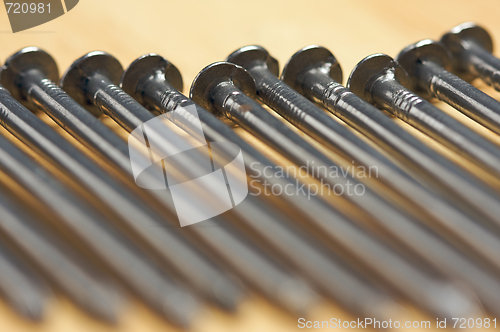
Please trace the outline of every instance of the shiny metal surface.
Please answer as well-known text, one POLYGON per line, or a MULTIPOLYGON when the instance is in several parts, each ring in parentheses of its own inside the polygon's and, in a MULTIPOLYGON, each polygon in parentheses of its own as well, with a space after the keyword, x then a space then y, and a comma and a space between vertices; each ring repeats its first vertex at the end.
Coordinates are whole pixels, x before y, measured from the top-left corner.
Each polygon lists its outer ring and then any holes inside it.
MULTIPOLYGON (((355 255, 359 261, 368 266, 379 274, 390 283, 396 283, 391 287, 400 288, 399 284, 402 279, 395 277, 407 270, 409 275, 420 274, 414 268, 362 230, 354 225, 336 211, 319 199, 292 194, 280 196, 284 200, 298 208, 320 229, 328 234, 335 241, 341 244, 343 249, 355 255)), ((158 112, 173 112, 181 106, 192 102, 171 85, 164 70, 172 70, 173 65, 158 55, 150 54, 137 59, 127 70, 122 77, 122 85, 148 108, 158 112)), ((203 109, 198 109, 198 114, 207 138, 211 141, 222 141, 226 140, 236 143, 245 153, 245 162, 248 171, 258 166, 262 178, 266 168, 275 166, 272 162, 257 151, 223 123, 233 122, 223 115, 225 111, 212 103, 211 98, 201 98, 205 93, 207 86, 215 86, 216 82, 223 83, 227 76, 221 75, 222 71, 214 70, 203 70, 193 84, 192 94, 196 101, 208 108, 210 112, 203 109), (220 122, 215 116, 219 115, 220 122)), ((263 177, 264 181, 284 187, 294 185, 292 178, 263 177)), ((253 81, 236 82, 237 78, 249 77, 243 74, 232 76, 233 82, 240 87, 247 85, 246 90, 252 91, 253 81)), ((189 115, 184 112, 178 116, 185 116, 186 121, 190 120, 189 115)), ((234 66, 229 66, 229 74, 234 72, 234 66)), ((190 126, 181 126, 188 131, 190 126)), ((407 290, 406 284, 403 288, 407 290)))
MULTIPOLYGON (((353 143, 360 140, 351 133, 339 135, 347 130, 328 116, 320 109, 276 77, 277 71, 270 71, 276 61, 270 60, 271 56, 262 48, 258 46, 246 46, 232 53, 227 59, 231 62, 235 62, 247 69, 256 83, 257 94, 264 102, 299 128, 324 142, 348 145, 352 149, 358 150, 353 143), (341 127, 337 133, 336 127, 341 127)), ((456 273, 463 273, 464 269, 458 265, 471 263, 444 242, 426 227, 394 207, 378 194, 366 187, 364 194, 359 196, 355 195, 347 197, 361 209, 367 212, 377 220, 377 224, 381 226, 388 232, 402 240, 406 246, 411 247, 412 251, 441 271, 451 276, 456 273), (454 256, 452 265, 448 255, 454 256), (420 244, 427 243, 426 247, 420 244)), ((258 116, 246 110, 259 109, 257 102, 252 104, 244 98, 242 93, 237 93, 229 96, 224 102, 228 110, 235 109, 231 116, 241 119, 245 118, 249 132, 257 133, 262 140, 272 143, 272 146, 293 161, 300 165, 306 164, 308 160, 315 160, 315 166, 321 165, 330 166, 333 162, 309 147, 305 148, 302 139, 296 137, 294 133, 288 129, 283 128, 278 132, 275 128, 283 125, 268 113, 262 109, 258 116), (245 107, 237 107, 240 102, 245 107), (295 142, 290 141, 294 138, 295 142)), ((353 178, 344 179, 323 179, 333 184, 350 182, 357 183, 353 178)), ((223 101, 230 93, 220 93, 219 97, 213 94, 212 99, 218 98, 223 101)), ((466 277, 476 284, 476 287, 483 288, 482 283, 477 283, 477 278, 472 276, 466 277)), ((483 296, 490 297, 489 292, 484 292, 483 296)))
MULTIPOLYGON (((443 44, 430 40, 424 40, 408 46, 400 52, 396 59, 409 74, 412 79, 412 89, 426 98, 434 97, 447 103, 472 119, 498 134, 500 130, 500 102, 451 73, 451 57, 443 44)), ((500 149, 483 144, 479 146, 489 154, 487 158, 477 157, 483 166, 496 174, 500 174, 500 149)))
POLYGON ((8 197, 8 193, 0 192, 0 231, 21 251, 59 288, 85 310, 97 318, 112 322, 116 322, 120 307, 119 303, 122 299, 121 294, 109 278, 102 271, 95 268, 65 241, 53 234, 49 233, 47 228, 42 226, 35 216, 24 211, 21 206, 8 197))
MULTIPOLYGON (((484 140, 464 126, 425 100, 406 88, 410 83, 407 75, 403 68, 389 56, 382 54, 374 54, 362 60, 351 73, 348 85, 353 92, 380 108, 385 109, 402 120, 441 142, 448 142, 448 147, 451 143, 455 150, 463 149, 474 150, 476 154, 481 151, 476 141, 482 142, 484 140), (475 137, 472 141, 468 140, 468 136, 475 137)), ((436 156, 432 158, 419 158, 415 155, 414 162, 421 165, 434 173, 441 183, 444 183, 469 204, 473 205, 483 216, 487 217, 492 227, 497 228, 500 224, 500 202, 497 193, 463 170, 449 162, 443 157, 436 156), (445 167, 440 166, 444 163, 445 167)))
MULTIPOLYGON (((43 89, 44 94, 36 93, 27 93, 27 99, 31 101, 31 107, 38 107, 49 115, 66 130, 85 145, 116 166, 126 174, 132 177, 128 146, 125 142, 87 111, 58 88, 53 86, 49 89, 49 85, 54 85, 54 82, 47 82, 50 78, 46 77, 33 84, 43 89)), ((226 258, 232 266, 246 278, 250 279, 261 288, 274 294, 281 284, 294 283, 293 277, 284 272, 241 236, 232 232, 230 225, 220 225, 209 230, 193 228, 193 231, 222 256, 226 258), (261 278, 248 271, 259 270, 269 278, 261 278)), ((214 266, 203 264, 198 264, 199 273, 184 275, 187 281, 192 281, 197 289, 227 310, 235 310, 242 295, 242 290, 214 266), (199 279, 203 279, 203 283, 199 283, 199 279)), ((174 214, 175 208, 170 200, 164 198, 169 192, 152 191, 151 193, 174 214)), ((33 57, 47 57, 48 54, 40 50, 28 50, 33 57)), ((303 292, 304 306, 308 303, 305 297, 307 291, 303 292)), ((291 310, 290 303, 284 303, 284 306, 291 310)), ((305 287, 296 281, 297 288, 305 287)), ((286 291, 281 292, 284 297, 288 296, 286 291)), ((155 231, 162 232, 162 228, 155 231)))
MULTIPOLYGON (((389 302, 382 293, 360 282, 324 254, 314 248, 314 244, 300 236, 298 231, 293 231, 279 215, 265 208, 264 204, 257 205, 252 197, 247 197, 245 201, 233 210, 249 226, 256 230, 288 260, 302 271, 307 271, 306 276, 310 276, 317 283, 337 299, 349 299, 344 302, 350 310, 357 312, 371 311, 368 305, 362 304, 360 298, 370 298, 389 302), (336 287, 336 283, 342 283, 346 288, 336 287), (335 274, 334 280, 330 277, 335 274)), ((80 60, 78 65, 89 70, 83 70, 86 84, 80 86, 81 94, 88 96, 94 96, 94 104, 100 106, 102 111, 108 114, 129 132, 155 116, 153 115, 115 85, 117 75, 109 76, 106 70, 100 71, 100 65, 106 65, 108 60, 99 63, 99 58, 112 56, 94 53, 88 55, 80 60), (84 63, 89 58, 89 64, 84 63)), ((193 170, 196 175, 196 162, 186 158, 185 160, 179 159, 179 166, 185 171, 193 170)), ((379 315, 378 307, 372 314, 379 315)), ((74 77, 71 82, 82 80, 74 77)), ((70 71, 69 76, 77 75, 70 71)))
MULTIPOLYGON (((0 169, 25 188, 57 216, 59 221, 64 228, 73 233, 113 271, 122 279, 147 303, 154 309, 174 323, 181 326, 188 326, 198 307, 197 301, 188 293, 159 270, 146 253, 140 251, 99 213, 70 191, 51 175, 9 142, 2 136, 0 140, 0 169)), ((0 88, 0 107, 3 113, 20 114, 25 113, 33 115, 13 98, 4 88, 0 88)), ((28 126, 28 130, 36 132, 32 126, 28 126)))
POLYGON ((36 276, 32 270, 27 268, 10 250, 0 243, 0 290, 3 296, 18 313, 27 319, 33 321, 40 321, 45 314, 47 303, 51 295, 50 291, 45 283, 36 276))
MULTIPOLYGON (((241 91, 238 87, 249 83, 250 75, 242 68, 233 64, 221 62, 208 66, 199 74, 194 82, 191 90, 192 96, 195 102, 201 101, 213 103, 210 109, 217 109, 216 114, 226 114, 231 119, 260 138, 271 144, 277 151, 282 152, 282 145, 289 145, 307 160, 318 165, 322 165, 321 153, 304 141, 280 122, 274 118, 257 103, 241 91), (272 134, 276 139, 268 138, 272 134), (238 82, 238 78, 244 81, 238 82), (214 84, 209 84, 210 80, 214 84)), ((371 256, 373 261, 363 260, 363 264, 367 264, 373 269, 377 269, 374 265, 384 266, 388 273, 383 276, 396 288, 406 296, 423 307, 434 308, 435 312, 443 312, 443 303, 430 296, 422 298, 420 295, 436 288, 432 284, 443 282, 415 268, 393 253, 384 246, 376 242, 363 240, 364 251, 357 251, 344 243, 346 250, 365 257, 371 256), (430 300, 433 304, 425 302, 430 300)), ((338 228, 339 233, 335 240, 339 241, 339 237, 348 235, 358 238, 365 236, 362 231, 357 230, 344 219, 329 220, 334 223, 338 228)), ((356 245, 360 246, 360 242, 355 241, 356 245)), ((297 165, 304 165, 303 161, 297 165)))
MULTIPOLYGON (((84 179, 89 189, 98 195, 121 215, 125 223, 147 242, 162 257, 164 262, 174 265, 182 275, 185 281, 209 299, 229 310, 234 310, 241 294, 236 285, 217 267, 187 241, 178 229, 172 226, 173 220, 167 220, 153 213, 138 197, 133 195, 81 154, 65 145, 64 147, 71 158, 83 159, 85 171, 93 173, 91 177, 83 178, 77 167, 66 165, 77 178, 84 179), (108 179, 106 184, 101 183, 98 177, 108 179), (89 181, 93 178, 95 182, 89 181)), ((55 62, 49 54, 37 48, 25 48, 11 57, 4 68, 12 68, 9 72, 17 75, 2 76, 3 81, 13 80, 21 83, 14 91, 32 110, 40 109, 48 114, 52 119, 73 136, 101 155, 113 160, 116 166, 126 171, 127 176, 131 174, 131 164, 126 143, 86 110, 73 100, 51 80, 58 78, 58 70, 55 62)), ((172 202, 162 197, 161 202, 172 202)), ((157 192, 161 197, 165 193, 157 192)), ((43 126, 36 129, 42 131, 43 126)))
MULTIPOLYGON (((318 46, 310 46, 300 50, 293 55, 283 70, 282 77, 285 82, 312 101, 322 106, 368 137, 401 160, 418 175, 416 179, 426 181, 427 186, 449 194, 448 188, 454 190, 455 182, 443 190, 441 184, 446 178, 441 177, 441 173, 457 169, 458 173, 470 177, 451 162, 438 154, 393 122, 379 110, 341 85, 337 80, 342 80, 342 73, 339 65, 332 53, 325 48, 318 46)), ((385 167, 387 176, 393 187, 399 190, 400 194, 405 195, 417 205, 419 213, 424 209, 434 218, 430 225, 440 224, 433 229, 445 238, 449 238, 449 234, 470 246, 466 251, 473 250, 484 257, 488 257, 488 262, 500 269, 500 261, 492 253, 500 250, 500 238, 474 220, 482 217, 479 211, 472 211, 471 215, 464 214, 468 209, 461 210, 448 201, 425 189, 419 183, 398 177, 398 170, 394 164, 378 160, 374 160, 380 171, 381 167, 385 167)), ((452 201, 463 196, 468 197, 468 192, 463 190, 455 190, 451 196, 452 201)))

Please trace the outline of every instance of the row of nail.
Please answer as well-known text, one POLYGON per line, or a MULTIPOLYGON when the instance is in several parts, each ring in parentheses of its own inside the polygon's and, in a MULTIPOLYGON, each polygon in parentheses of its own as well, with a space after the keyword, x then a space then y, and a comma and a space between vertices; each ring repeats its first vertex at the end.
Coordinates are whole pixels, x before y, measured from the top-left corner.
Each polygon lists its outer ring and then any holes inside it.
MULTIPOLYGON (((8 58, 0 72, 0 123, 11 135, 0 134, 0 170, 4 174, 0 191, 0 232, 5 240, 0 243, 0 288, 6 300, 27 318, 41 319, 51 287, 66 295, 87 312, 110 323, 117 320, 126 288, 175 325, 187 327, 196 316, 200 303, 207 302, 231 313, 251 290, 300 318, 307 314, 320 297, 330 299, 354 315, 390 320, 405 313, 403 303, 410 303, 429 315, 442 318, 479 317, 483 308, 492 315, 500 314, 500 198, 496 189, 424 143, 380 110, 385 110, 459 154, 493 177, 500 175, 500 147, 451 117, 426 100, 433 97, 444 101, 497 135, 500 131, 500 103, 467 82, 477 77, 500 90, 500 60, 493 56, 491 38, 484 29, 468 22, 453 29, 438 42, 426 40, 405 48, 395 59, 383 54, 369 55, 354 68, 344 88, 341 67, 331 52, 320 45, 307 47, 293 55, 279 76, 279 63, 261 46, 246 46, 232 53, 225 61, 209 65, 196 76, 188 97, 183 94, 182 76, 175 66, 157 53, 138 57, 125 71, 116 58, 104 52, 91 52, 74 62, 61 78, 55 61, 48 53, 35 47, 25 48, 8 58), (364 184, 363 195, 344 195, 349 205, 365 215, 356 219, 337 209, 329 196, 307 196, 298 190, 292 195, 276 195, 272 200, 262 195, 249 195, 242 204, 226 213, 193 226, 178 228, 174 203, 164 191, 141 191, 135 187, 127 142, 98 118, 104 113, 129 134, 160 114, 174 114, 179 128, 196 137, 190 112, 181 111, 195 103, 205 138, 210 142, 233 142, 243 151, 245 167, 251 176, 277 186, 300 186, 294 177, 270 176, 266 170, 279 166, 232 128, 237 125, 298 167, 304 166, 310 177, 330 186, 364 184), (327 149, 361 167, 377 166, 378 176, 367 181, 353 176, 331 177, 310 167, 340 167, 327 149), (41 110, 86 149, 78 148, 36 115, 41 110), (30 148, 46 164, 32 158, 18 142, 30 148), (316 140, 305 139, 297 130, 316 140)), ((195 153, 173 160, 172 168, 197 175, 202 157, 195 153)), ((160 125, 147 129, 172 156, 177 148, 161 137, 164 128, 160 125)), ((214 158, 230 161, 233 153, 221 145, 214 158)))

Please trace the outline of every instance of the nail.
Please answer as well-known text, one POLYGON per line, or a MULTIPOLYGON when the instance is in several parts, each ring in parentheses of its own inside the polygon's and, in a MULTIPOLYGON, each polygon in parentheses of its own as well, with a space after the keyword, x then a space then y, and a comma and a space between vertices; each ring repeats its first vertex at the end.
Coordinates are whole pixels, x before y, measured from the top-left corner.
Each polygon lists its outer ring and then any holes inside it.
MULTIPOLYGON (((481 150, 477 143, 484 140, 454 119, 444 113, 433 105, 406 88, 410 85, 409 78, 403 68, 389 56, 382 54, 374 54, 362 60, 351 73, 348 82, 348 87, 355 93, 374 105, 387 111, 442 143, 457 150, 463 148, 473 151, 481 150)), ((500 223, 500 202, 496 193, 488 187, 466 172, 448 162, 445 168, 439 166, 446 161, 442 158, 433 157, 437 163, 427 159, 431 164, 427 165, 427 169, 435 172, 437 177, 441 178, 441 182, 454 189, 454 192, 462 193, 461 197, 483 214, 490 222, 484 226, 497 228, 500 223)), ((425 159, 420 161, 420 164, 424 163, 425 159)))
POLYGON ((492 38, 486 29, 472 22, 468 22, 459 25, 453 28, 447 33, 443 35, 440 41, 444 44, 453 57, 453 70, 456 75, 469 82, 478 77, 480 77, 484 82, 500 91, 500 60, 492 54, 493 50, 493 42, 492 38))
MULTIPOLYGON (((120 121, 123 127, 130 130, 147 121, 154 116, 136 102, 129 96, 125 94, 113 84, 111 78, 118 76, 117 74, 111 75, 103 70, 98 63, 105 63, 104 59, 99 59, 99 57, 106 57, 108 62, 111 56, 103 53, 93 53, 88 55, 80 60, 78 64, 79 68, 91 68, 95 72, 89 71, 84 73, 88 79, 86 85, 82 87, 80 93, 95 97, 93 102, 97 105, 102 105, 105 110, 118 121, 120 121), (104 102, 99 96, 100 95, 112 96, 113 104, 104 102), (134 123, 124 120, 134 118, 134 123), (113 105, 122 105, 122 107, 113 107, 113 105), (86 64, 86 60, 92 63, 93 64, 86 64), (94 77, 99 77, 99 79, 91 79, 94 77)), ((245 204, 249 213, 245 220, 255 227, 262 230, 265 224, 272 223, 274 218, 264 211, 261 206, 254 205, 250 205, 248 197, 245 204)), ((275 243, 278 241, 282 246, 286 245, 287 250, 293 248, 287 239, 283 240, 283 235, 279 232, 272 232, 274 236, 270 236, 269 227, 266 230, 265 235, 270 242, 275 243)), ((179 166, 185 169, 194 168, 197 164, 186 160, 179 166)), ((72 72, 69 72, 65 75, 71 80, 66 82, 80 81, 79 77, 74 77, 72 72)), ((291 301, 287 306, 296 306, 296 302, 291 300, 296 296, 286 296, 287 301, 291 301)), ((73 83, 66 83, 64 78, 61 86, 73 83)), ((285 295, 277 293, 280 298, 285 295)), ((236 209, 241 211, 241 205, 236 209)), ((293 256, 289 254, 292 251, 288 251, 288 256, 293 256)), ((286 249, 281 252, 287 253, 286 249)), ((305 264, 301 262, 301 267, 305 264)), ((105 67, 109 70, 110 66, 105 67)), ((232 240, 228 237, 227 241, 232 240)), ((329 287, 332 284, 330 280, 329 287)), ((299 241, 296 245, 300 245, 299 241)), ((117 63, 115 68, 118 68, 117 63)))
MULTIPOLYGON (((439 181, 441 173, 457 167, 401 128, 376 108, 341 85, 342 73, 338 62, 330 51, 321 46, 310 46, 300 50, 293 55, 285 67, 282 74, 283 81, 312 101, 322 106, 365 135, 414 169, 418 168, 418 173, 425 175, 418 180, 426 180, 427 185, 434 186, 439 181), (436 165, 436 161, 444 161, 443 165, 436 165)), ((406 196, 418 209, 418 214, 426 210, 433 220, 427 225, 439 224, 439 227, 432 227, 435 231, 452 242, 458 240, 466 245, 465 251, 473 250, 500 271, 500 260, 491 253, 500 249, 500 239, 454 206, 426 189, 416 182, 400 176, 397 167, 392 163, 387 163, 374 157, 372 161, 367 160, 363 164, 369 168, 371 162, 377 166, 380 179, 390 182, 391 186, 401 195, 406 196)), ((462 188, 451 197, 467 195, 462 188)), ((437 189, 443 191, 438 184, 437 189)), ((353 159, 358 156, 350 155, 353 159)))
POLYGON ((0 275, 0 287, 2 294, 13 308, 21 315, 26 318, 33 321, 42 321, 44 314, 51 293, 46 284, 31 270, 26 267, 16 256, 0 243, 0 275))
POLYGON ((20 206, 7 197, 6 193, 0 192, 0 227, 3 233, 28 257, 58 286, 71 298, 86 311, 101 319, 111 322, 116 322, 121 297, 117 289, 112 285, 110 280, 100 271, 94 268, 80 255, 59 238, 49 233, 48 229, 41 226, 39 222, 35 221, 34 217, 21 210, 20 206))
MULTIPOLYGON (((451 73, 451 55, 441 43, 430 40, 424 40, 408 46, 400 52, 396 59, 412 78, 412 89, 426 98, 431 97, 444 101, 475 121, 496 133, 500 133, 500 103, 480 90, 451 73)), ((483 146, 492 159, 478 158, 486 166, 500 175, 500 148, 483 146)))
MULTIPOLYGON (((269 135, 275 137, 275 141, 271 143, 279 148, 279 144, 294 145, 293 150, 298 150, 298 154, 309 160, 314 160, 315 156, 313 147, 307 145, 296 134, 290 131, 278 120, 274 119, 257 103, 252 99, 244 94, 241 89, 251 92, 254 85, 251 76, 242 68, 233 64, 221 62, 210 65, 199 73, 191 88, 191 96, 194 101, 216 114, 225 116, 245 128, 249 128, 252 132, 256 133, 261 140, 270 140, 269 135), (262 132, 269 132, 266 137, 262 132)), ((340 218, 334 220, 337 227, 338 237, 348 234, 354 234, 355 238, 365 237, 366 241, 361 241, 368 246, 357 252, 360 257, 369 255, 372 260, 362 261, 376 271, 376 265, 384 266, 388 273, 383 277, 401 292, 427 310, 443 313, 438 304, 432 296, 425 299, 431 302, 422 302, 421 293, 429 290, 436 281, 412 266, 382 245, 370 240, 361 232, 354 231, 349 223, 340 218)), ((304 165, 303 161, 297 165, 304 165)), ((316 159, 314 164, 319 165, 316 159)))
MULTIPOLYGON (((98 195, 118 212, 126 223, 132 229, 158 253, 164 262, 173 265, 182 275, 186 282, 208 298, 227 310, 233 310, 242 294, 238 286, 229 278, 204 255, 194 248, 176 228, 166 227, 167 223, 163 218, 154 214, 138 197, 128 194, 126 189, 116 182, 111 180, 109 176, 90 162, 71 146, 56 143, 55 135, 47 129, 44 133, 51 138, 54 146, 64 148, 68 160, 83 160, 83 172, 93 174, 85 179, 79 173, 78 167, 69 167, 74 176, 88 184, 88 188, 98 195), (224 298, 219 297, 221 293, 227 294, 224 298)), ((32 109, 40 109, 78 140, 103 157, 110 159, 129 176, 132 172, 127 144, 56 85, 53 80, 57 81, 58 73, 57 65, 51 56, 43 50, 31 47, 23 49, 9 58, 1 73, 1 79, 6 82, 18 82, 18 85, 11 85, 16 96, 32 109)), ((35 129, 40 131, 42 127, 37 125, 35 129)), ((165 195, 157 192, 159 196, 165 195)), ((164 196, 161 202, 165 202, 164 196)), ((63 141, 62 136, 59 141, 63 141)))

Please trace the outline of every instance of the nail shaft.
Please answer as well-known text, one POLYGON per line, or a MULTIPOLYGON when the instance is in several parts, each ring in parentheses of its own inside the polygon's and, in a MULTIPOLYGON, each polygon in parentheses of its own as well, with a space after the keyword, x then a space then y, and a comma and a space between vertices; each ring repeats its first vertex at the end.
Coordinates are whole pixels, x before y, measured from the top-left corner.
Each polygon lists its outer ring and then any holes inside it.
POLYGON ((34 321, 38 321, 42 320, 47 302, 50 292, 46 286, 32 271, 27 269, 11 252, 0 243, 0 290, 11 306, 21 315, 26 318, 34 321))
MULTIPOLYGON (((474 45, 474 42, 467 42, 471 45, 471 49, 467 53, 465 57, 466 61, 469 65, 468 67, 470 72, 476 76, 481 78, 484 82, 493 87, 498 91, 500 91, 500 59, 494 56, 490 53, 483 49, 481 49, 479 45, 474 45)), ((498 128, 496 128, 496 132, 498 133, 498 128)))
POLYGON ((0 196, 0 230, 21 250, 59 287, 84 309, 99 318, 112 322, 116 320, 117 313, 120 297, 116 288, 111 285, 111 281, 100 272, 93 268, 79 255, 66 244, 52 234, 48 233, 47 229, 42 229, 32 217, 21 211, 19 205, 14 202, 1 191, 0 196))

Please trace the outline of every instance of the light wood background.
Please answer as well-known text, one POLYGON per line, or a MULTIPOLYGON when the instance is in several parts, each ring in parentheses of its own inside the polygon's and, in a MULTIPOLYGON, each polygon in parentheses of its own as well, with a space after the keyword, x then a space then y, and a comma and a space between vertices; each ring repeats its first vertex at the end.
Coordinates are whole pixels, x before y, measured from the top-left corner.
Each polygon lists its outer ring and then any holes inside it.
MULTIPOLYGON (((38 46, 52 54, 58 62, 60 70, 64 71, 74 59, 90 51, 103 50, 113 54, 126 66, 137 57, 145 53, 155 52, 166 57, 178 67, 183 74, 186 93, 197 72, 210 63, 221 60, 238 47, 257 43, 267 48, 283 65, 292 54, 300 48, 312 44, 324 45, 333 52, 342 65, 345 80, 355 64, 369 54, 381 52, 394 56, 406 45, 425 38, 437 39, 450 28, 465 21, 474 21, 489 29, 493 36, 496 45, 500 45, 500 4, 497 0, 481 1, 450 0, 442 1, 292 1, 255 0, 251 1, 182 1, 82 0, 72 11, 53 21, 20 33, 12 34, 4 7, 0 5, 0 62, 24 46, 38 46)), ((38 331, 63 332, 92 331, 174 331, 175 329, 147 309, 138 300, 130 299, 116 327, 102 324, 88 317, 62 297, 56 296, 48 310, 46 320, 40 324, 26 323, 0 300, 0 331, 38 331)), ((211 308, 207 309, 194 324, 193 331, 249 331, 298 331, 297 320, 253 294, 241 307, 237 315, 232 316, 211 308)), ((347 314, 333 304, 325 303, 317 308, 310 319, 327 320, 331 317, 348 318, 347 314)), ((439 104, 447 112, 499 143, 499 138, 489 134, 450 108, 439 104)), ((409 320, 435 320, 410 311, 409 320)), ((435 144, 423 137, 430 145, 435 144)), ((449 153, 436 145, 444 153, 449 153)))

